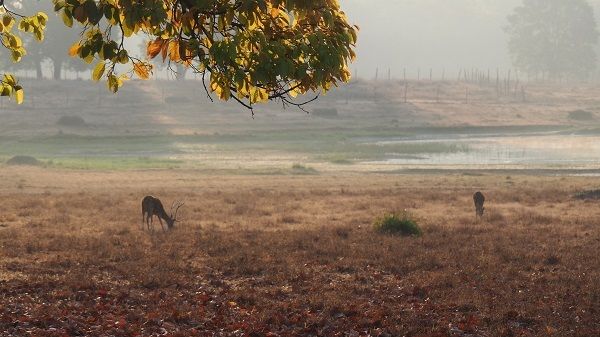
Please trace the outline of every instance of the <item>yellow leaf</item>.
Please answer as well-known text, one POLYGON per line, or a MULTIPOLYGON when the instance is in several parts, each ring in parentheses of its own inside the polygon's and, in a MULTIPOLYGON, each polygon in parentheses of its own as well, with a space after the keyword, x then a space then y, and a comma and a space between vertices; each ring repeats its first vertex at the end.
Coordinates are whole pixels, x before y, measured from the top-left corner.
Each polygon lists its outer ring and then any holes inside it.
POLYGON ((135 73, 139 78, 144 79, 144 80, 149 79, 150 75, 149 69, 150 65, 141 62, 137 63, 134 63, 134 65, 133 69, 135 73))
POLYGON ((165 62, 167 56, 169 44, 165 40, 165 43, 163 43, 161 51, 162 57, 162 61, 165 62))
POLYGON ((108 89, 114 93, 116 93, 117 92, 119 87, 118 82, 118 80, 116 76, 111 74, 108 77, 107 83, 108 89))
POLYGON ((277 18, 279 16, 280 10, 279 8, 275 7, 272 8, 270 13, 272 18, 277 18))
POLYGON ((92 79, 95 81, 99 81, 103 75, 105 70, 105 63, 104 61, 100 61, 95 67, 92 73, 92 79))
POLYGON ((34 35, 37 41, 43 41, 44 37, 43 31, 41 30, 36 30, 34 33, 34 35))
POLYGON ((23 89, 19 89, 15 91, 15 97, 17 104, 22 104, 24 100, 24 91, 23 89))
POLYGON ((135 30, 135 25, 134 27, 130 27, 127 23, 127 21, 124 21, 124 24, 122 24, 123 34, 126 37, 130 37, 134 34, 135 30))
POLYGON ((68 15, 64 10, 61 15, 63 22, 67 27, 72 27, 73 25, 73 20, 72 16, 68 15))
POLYGON ((12 50, 11 53, 11 55, 13 62, 20 62, 23 55, 19 50, 12 50))
POLYGON ((30 25, 28 21, 24 20, 23 20, 19 22, 18 28, 21 30, 26 32, 29 31, 30 25))
POLYGON ((91 64, 94 60, 94 55, 92 54, 90 54, 83 59, 87 64, 91 64))
POLYGON ((9 74, 4 74, 4 77, 3 82, 11 86, 15 86, 16 84, 16 79, 13 75, 9 74))
POLYGON ((354 45, 357 41, 357 34, 356 30, 352 29, 349 29, 349 32, 352 38, 352 42, 354 45))
POLYGON ((171 41, 169 44, 169 57, 171 61, 177 62, 181 61, 181 59, 179 51, 179 42, 175 40, 176 41, 171 41))
POLYGON ((48 19, 48 17, 46 13, 42 12, 38 12, 36 15, 36 17, 40 24, 43 26, 45 25, 48 19))
POLYGON ((22 41, 18 36, 14 35, 10 35, 9 38, 9 43, 10 47, 14 48, 18 48, 22 46, 22 41))
POLYGON ((160 53, 163 46, 164 41, 159 38, 155 39, 157 40, 151 41, 149 42, 147 48, 147 54, 151 59, 154 58, 160 53))
POLYGON ((78 41, 77 43, 73 44, 69 50, 69 56, 77 56, 77 53, 79 53, 79 48, 81 48, 81 46, 78 41))
POLYGON ((14 22, 14 18, 11 16, 7 14, 3 16, 2 21, 3 25, 5 26, 7 30, 10 30, 14 22))

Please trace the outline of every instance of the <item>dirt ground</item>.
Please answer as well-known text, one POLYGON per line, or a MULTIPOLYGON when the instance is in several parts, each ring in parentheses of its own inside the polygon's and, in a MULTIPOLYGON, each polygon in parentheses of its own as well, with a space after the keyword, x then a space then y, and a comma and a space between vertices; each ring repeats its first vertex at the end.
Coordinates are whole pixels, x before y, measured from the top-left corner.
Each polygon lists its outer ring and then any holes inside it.
POLYGON ((597 201, 573 199, 575 193, 600 186, 600 178, 521 176, 481 174, 323 174, 314 176, 212 175, 191 170, 95 171, 0 167, 0 311, 0 336, 422 336, 600 336, 600 208, 597 201), (167 206, 177 199, 185 202, 181 220, 172 231, 164 233, 157 222, 154 232, 142 231, 140 201, 148 193, 161 198, 167 206), (373 232, 373 221, 387 212, 407 209, 425 231, 421 237, 390 236, 373 232), (479 189, 487 196, 484 220, 476 222, 472 194, 479 189))

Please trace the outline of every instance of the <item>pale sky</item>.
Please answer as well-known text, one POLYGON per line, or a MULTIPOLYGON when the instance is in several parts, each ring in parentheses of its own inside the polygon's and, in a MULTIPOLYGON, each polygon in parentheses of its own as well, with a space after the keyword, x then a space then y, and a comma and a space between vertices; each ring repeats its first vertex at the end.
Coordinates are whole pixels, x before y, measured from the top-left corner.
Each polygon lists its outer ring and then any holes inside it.
POLYGON ((503 29, 506 23, 506 17, 522 0, 340 0, 340 4, 352 23, 360 27, 357 62, 351 67, 358 70, 360 78, 374 78, 375 69, 379 67, 380 75, 385 77, 389 67, 394 77, 400 77, 405 66, 408 73, 415 76, 418 68, 429 77, 429 69, 433 67, 436 74, 446 67, 447 76, 455 76, 459 68, 510 68, 510 61, 507 51, 507 39, 503 29))

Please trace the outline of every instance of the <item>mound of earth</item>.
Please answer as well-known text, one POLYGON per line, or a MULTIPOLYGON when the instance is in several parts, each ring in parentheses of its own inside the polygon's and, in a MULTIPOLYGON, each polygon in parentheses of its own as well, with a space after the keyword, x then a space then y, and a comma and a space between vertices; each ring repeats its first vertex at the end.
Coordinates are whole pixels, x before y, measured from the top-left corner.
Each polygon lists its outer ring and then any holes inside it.
POLYGON ((35 158, 31 156, 27 156, 19 155, 11 158, 5 163, 8 165, 12 165, 33 166, 38 166, 42 164, 40 161, 35 158))
POLYGON ((583 110, 577 110, 569 112, 568 118, 572 120, 581 121, 590 121, 595 119, 595 115, 591 112, 583 110))
POLYGON ((82 117, 78 116, 61 116, 57 122, 58 125, 72 127, 82 127, 86 125, 85 121, 82 117))

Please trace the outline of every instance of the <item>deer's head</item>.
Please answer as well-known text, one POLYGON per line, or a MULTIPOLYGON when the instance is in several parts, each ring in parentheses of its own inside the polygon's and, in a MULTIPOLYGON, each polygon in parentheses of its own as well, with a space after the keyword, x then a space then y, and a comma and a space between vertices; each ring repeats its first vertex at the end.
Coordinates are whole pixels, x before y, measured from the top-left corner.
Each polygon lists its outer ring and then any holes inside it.
POLYGON ((171 213, 169 217, 170 218, 166 220, 168 229, 172 229, 174 226, 175 222, 181 221, 181 219, 177 218, 177 216, 178 210, 185 204, 182 202, 177 201, 172 204, 171 209, 171 213))
POLYGON ((478 211, 478 215, 481 216, 483 216, 485 209, 485 207, 481 207, 478 211))

